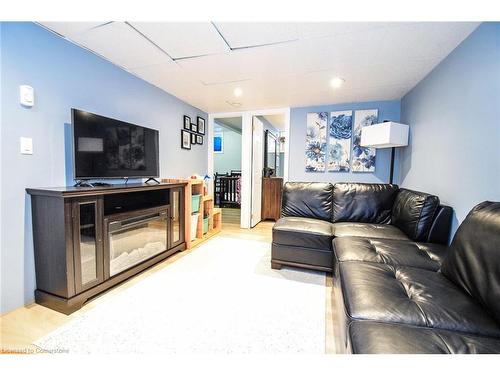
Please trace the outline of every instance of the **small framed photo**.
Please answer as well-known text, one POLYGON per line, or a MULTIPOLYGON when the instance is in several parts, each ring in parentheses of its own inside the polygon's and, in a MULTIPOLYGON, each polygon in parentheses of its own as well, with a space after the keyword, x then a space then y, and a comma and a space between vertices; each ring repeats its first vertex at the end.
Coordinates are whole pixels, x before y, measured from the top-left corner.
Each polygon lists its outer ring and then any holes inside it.
POLYGON ((196 143, 200 145, 204 144, 203 143, 203 136, 199 135, 197 135, 196 138, 196 143))
POLYGON ((181 148, 184 149, 190 150, 191 148, 191 134, 185 130, 181 130, 181 148))
POLYGON ((196 134, 190 133, 190 135, 191 139, 190 137, 191 144, 195 144, 197 143, 196 138, 196 134))
POLYGON ((197 116, 197 129, 198 133, 204 135, 205 133, 205 119, 199 116, 197 116))
POLYGON ((193 132, 197 132, 198 126, 197 128, 197 124, 193 123, 191 123, 190 126, 191 131, 193 132))
POLYGON ((184 116, 184 122, 183 126, 185 130, 191 130, 191 118, 189 116, 185 115, 184 116))

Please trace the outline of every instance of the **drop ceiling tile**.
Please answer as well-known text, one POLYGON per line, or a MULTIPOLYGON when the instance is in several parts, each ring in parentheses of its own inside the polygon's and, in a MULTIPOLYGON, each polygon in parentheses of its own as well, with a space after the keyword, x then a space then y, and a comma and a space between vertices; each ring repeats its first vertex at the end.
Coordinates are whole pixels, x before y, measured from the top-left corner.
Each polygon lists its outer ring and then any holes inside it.
POLYGON ((164 82, 177 76, 181 73, 181 69, 176 63, 172 61, 172 62, 135 68, 131 68, 129 71, 141 78, 152 83, 156 84, 164 82))
POLYGON ((387 32, 379 51, 380 56, 385 56, 403 63, 410 60, 418 59, 422 60, 438 58, 443 58, 463 40, 477 25, 473 23, 460 23, 456 24, 447 22, 417 22, 415 23, 402 24, 398 27, 390 28, 386 28, 387 32))
POLYGON ((439 36, 439 42, 441 50, 448 50, 450 51, 454 49, 480 25, 480 22, 463 22, 461 23, 442 23, 438 34, 439 36))
POLYGON ((364 65, 368 62, 376 60, 379 55, 379 49, 385 37, 386 33, 385 28, 377 28, 367 32, 355 32, 329 37, 310 39, 305 39, 298 42, 298 48, 302 53, 305 65, 308 71, 316 71, 340 69, 348 70, 355 66, 364 65))
POLYGON ((290 41, 298 39, 297 23, 263 22, 228 22, 220 23, 214 23, 231 48, 240 48, 258 46, 263 45, 290 41))
POLYGON ((255 78, 271 78, 284 75, 293 74, 302 70, 299 64, 302 57, 295 45, 277 45, 259 48, 233 51, 224 54, 207 56, 191 59, 182 60, 178 61, 179 65, 197 77, 206 85, 214 85, 228 82, 243 81, 255 78))
POLYGON ((71 38, 75 42, 99 54, 118 65, 127 69, 170 62, 171 60, 167 55, 127 24, 119 22, 115 22, 90 30, 71 38))
POLYGON ((373 29, 387 27, 387 23, 379 22, 306 22, 297 24, 299 38, 303 39, 308 38, 315 38, 333 36, 356 32, 366 32, 373 29))
POLYGON ((174 22, 170 23, 162 22, 134 22, 132 25, 170 55, 173 59, 227 52, 229 48, 217 31, 211 22, 174 22))
MULTIPOLYGON (((261 27, 252 35, 248 36, 249 29, 267 24, 237 24, 240 42, 265 44, 271 41, 281 41, 299 37, 296 41, 260 47, 241 49, 214 54, 211 36, 207 36, 208 42, 193 41, 199 31, 194 28, 173 41, 159 32, 157 37, 138 22, 133 25, 167 51, 167 43, 173 54, 183 55, 197 51, 209 51, 210 55, 173 61, 163 52, 130 26, 122 23, 114 23, 93 28, 83 27, 70 39, 120 65, 145 80, 205 111, 212 112, 288 106, 305 106, 358 101, 399 99, 418 83, 476 27, 477 23, 438 23, 386 23, 272 24, 268 27, 261 27), (342 88, 334 91, 328 83, 337 75, 347 80, 342 88), (235 87, 241 87, 244 93, 241 98, 234 98, 233 91, 235 87), (228 102, 240 102, 241 106, 235 109, 228 102), (274 28, 278 31, 270 32, 274 28)), ((181 34, 178 24, 156 30, 177 29, 176 34, 181 34)))
POLYGON ((101 22, 37 22, 41 25, 65 37, 69 37, 89 30, 96 27, 104 24, 108 22, 103 21, 101 22))
POLYGON ((181 60, 177 62, 183 69, 191 74, 207 85, 211 85, 219 83, 238 81, 247 80, 251 78, 252 72, 245 69, 246 64, 245 61, 240 58, 240 55, 231 53, 224 54, 212 55, 197 58, 181 60))
MULTIPOLYGON (((405 94, 408 89, 405 85, 382 85, 377 87, 358 89, 353 91, 359 101, 363 102, 367 101, 384 100, 394 100, 399 99, 405 94)), ((380 119, 383 120, 392 120, 390 119, 380 119)))

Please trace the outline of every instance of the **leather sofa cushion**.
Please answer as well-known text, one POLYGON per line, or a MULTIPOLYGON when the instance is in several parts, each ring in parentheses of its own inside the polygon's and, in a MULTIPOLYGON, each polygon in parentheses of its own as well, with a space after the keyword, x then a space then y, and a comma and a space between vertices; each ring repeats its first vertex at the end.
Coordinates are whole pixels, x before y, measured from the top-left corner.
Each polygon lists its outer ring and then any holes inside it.
POLYGON ((283 186, 282 201, 282 216, 304 217, 328 221, 332 220, 333 185, 329 183, 322 183, 316 182, 312 183, 302 182, 288 182, 283 186))
POLYGON ((273 243, 284 245, 304 247, 322 250, 332 251, 333 229, 331 223, 325 221, 314 219, 298 217, 285 217, 278 220, 273 227, 273 243))
POLYGON ((475 207, 467 216, 458 229, 450 247, 449 253, 442 265, 442 273, 451 280, 465 290, 493 312, 500 324, 500 202, 483 202, 475 207))
POLYGON ((395 266, 365 262, 343 262, 338 265, 344 305, 348 320, 369 320, 441 329, 453 330, 482 335, 500 337, 500 326, 493 318, 477 301, 438 272, 416 268, 395 266))
POLYGON ((493 338, 450 331, 415 327, 366 321, 356 321, 349 326, 349 339, 352 352, 358 354, 485 354, 500 353, 500 340, 493 338))
POLYGON ((437 271, 440 267, 442 261, 446 253, 447 247, 442 245, 423 243, 419 243, 402 240, 382 239, 351 237, 340 237, 334 239, 333 244, 334 257, 337 262, 356 261, 370 262, 400 266, 409 266, 437 271))
POLYGON ((390 222, 391 212, 398 190, 398 186, 389 184, 340 183, 334 184, 333 203, 333 222, 347 222, 376 223, 381 224, 390 222))
POLYGON ((422 241, 427 242, 429 232, 433 222, 437 210, 439 206, 439 198, 436 196, 420 192, 404 189, 400 189, 395 200, 394 206, 392 210, 391 223, 399 228, 413 241, 422 241))
POLYGON ((334 237, 342 237, 349 236, 362 237, 383 238, 404 240, 408 240, 408 238, 401 230, 394 226, 387 224, 354 223, 332 223, 334 237))

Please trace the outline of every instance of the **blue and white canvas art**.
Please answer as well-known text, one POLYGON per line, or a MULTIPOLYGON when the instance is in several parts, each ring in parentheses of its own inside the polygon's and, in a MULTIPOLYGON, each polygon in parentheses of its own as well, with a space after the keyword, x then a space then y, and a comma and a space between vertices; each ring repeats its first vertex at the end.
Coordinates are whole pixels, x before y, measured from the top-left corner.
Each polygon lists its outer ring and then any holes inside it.
POLYGON ((348 172, 350 169, 351 143, 352 133, 352 111, 338 111, 330 113, 328 152, 328 166, 327 170, 330 172, 348 172))
POLYGON ((306 172, 325 172, 326 140, 327 120, 328 116, 326 112, 321 112, 319 113, 308 113, 307 116, 306 144, 306 148, 305 152, 306 156, 306 172))
POLYGON ((352 163, 351 167, 353 172, 375 172, 375 166, 376 148, 361 147, 361 136, 362 128, 377 123, 378 117, 378 112, 377 108, 372 110, 361 110, 355 111, 354 126, 353 134, 352 163))

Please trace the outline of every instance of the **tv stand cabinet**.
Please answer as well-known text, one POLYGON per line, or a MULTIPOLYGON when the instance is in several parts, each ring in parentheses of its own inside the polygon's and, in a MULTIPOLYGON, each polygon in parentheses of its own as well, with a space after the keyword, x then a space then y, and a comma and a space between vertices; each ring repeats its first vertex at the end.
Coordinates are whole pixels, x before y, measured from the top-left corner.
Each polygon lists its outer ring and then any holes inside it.
POLYGON ((26 190, 31 195, 36 281, 35 299, 37 303, 68 315, 81 308, 87 300, 174 254, 186 248, 185 233, 185 214, 184 183, 161 183, 156 185, 136 184, 90 187, 35 188, 26 190))

